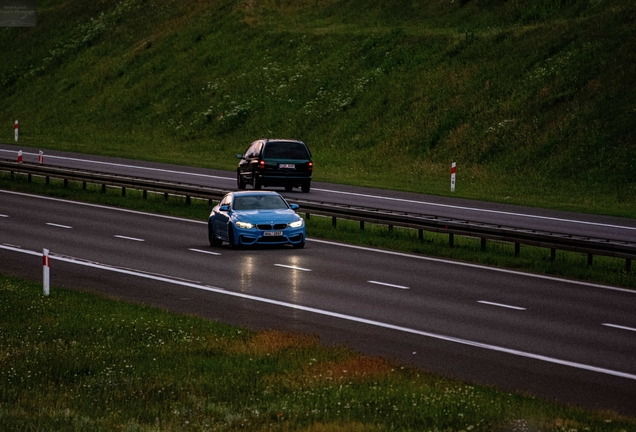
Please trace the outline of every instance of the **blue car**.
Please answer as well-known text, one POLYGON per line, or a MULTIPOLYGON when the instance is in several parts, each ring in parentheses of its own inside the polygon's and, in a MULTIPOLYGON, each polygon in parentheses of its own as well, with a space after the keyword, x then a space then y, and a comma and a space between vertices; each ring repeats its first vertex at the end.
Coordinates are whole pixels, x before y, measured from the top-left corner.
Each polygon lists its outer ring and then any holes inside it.
POLYGON ((278 193, 273 191, 246 191, 229 193, 213 208, 208 220, 208 233, 210 246, 220 246, 224 241, 229 243, 230 247, 259 244, 266 245, 279 245, 290 244, 296 248, 303 248, 305 244, 306 232, 304 220, 295 211, 299 206, 295 204, 288 204, 284 198, 278 193))

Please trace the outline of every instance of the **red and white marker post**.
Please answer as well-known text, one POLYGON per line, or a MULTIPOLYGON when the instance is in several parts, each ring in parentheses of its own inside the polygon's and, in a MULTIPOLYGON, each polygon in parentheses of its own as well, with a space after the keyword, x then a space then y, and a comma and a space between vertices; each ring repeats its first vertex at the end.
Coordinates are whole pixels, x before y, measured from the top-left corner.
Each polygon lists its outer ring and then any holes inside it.
POLYGON ((455 191, 456 173, 456 164, 457 163, 453 162, 451 168, 451 192, 453 192, 455 191))
POLYGON ((38 160, 39 163, 42 164, 44 163, 44 158, 43 151, 39 151, 38 160))
POLYGON ((43 249, 43 286, 44 296, 48 296, 50 292, 50 266, 49 249, 43 249))
POLYGON ((17 159, 18 163, 22 163, 23 161, 23 154, 22 150, 20 150, 18 151, 18 155, 17 159))
POLYGON ((15 142, 18 142, 18 120, 15 120, 14 132, 15 138, 15 142))

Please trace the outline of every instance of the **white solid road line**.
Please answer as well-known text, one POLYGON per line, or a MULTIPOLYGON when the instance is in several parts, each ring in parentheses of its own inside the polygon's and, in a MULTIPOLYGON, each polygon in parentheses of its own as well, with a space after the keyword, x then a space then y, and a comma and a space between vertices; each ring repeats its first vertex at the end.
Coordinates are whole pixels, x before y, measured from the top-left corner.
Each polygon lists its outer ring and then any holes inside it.
POLYGON ((9 216, 4 214, 0 214, 0 217, 8 218, 9 216))
POLYGON ((631 331, 636 332, 636 328, 634 328, 618 325, 608 323, 604 323, 601 325, 605 326, 619 329, 631 331))
POLYGON ((209 251, 197 249, 191 248, 187 250, 191 251, 206 254, 213 255, 217 255, 215 256, 221 255, 221 253, 209 251))
POLYGON ((135 241, 139 242, 143 242, 146 240, 142 239, 136 238, 119 235, 115 235, 114 237, 127 240, 135 241))
POLYGON ((526 308, 514 306, 498 303, 491 302, 487 301, 478 301, 478 303, 495 306, 500 307, 517 310, 526 310, 526 308))
POLYGON ((310 272, 313 270, 290 265, 278 264, 274 264, 274 266, 296 270, 308 272, 310 272))
MULTIPOLYGON (((617 225, 568 219, 511 212, 445 204, 414 200, 350 192, 313 188, 313 190, 322 192, 382 200, 401 202, 454 209, 465 210, 486 213, 497 214, 529 218, 597 226, 622 229, 631 230, 636 230, 636 227, 632 227, 617 225)), ((99 161, 50 155, 46 158, 51 158, 105 165, 152 171, 191 176, 213 178, 231 181, 237 180, 232 177, 217 176, 180 171, 147 167, 117 163, 99 161)), ((0 149, 3 152, 17 153, 16 151, 0 149)), ((34 153, 24 153, 24 155, 38 155, 34 153)))
POLYGON ((395 288, 406 290, 409 290, 409 287, 398 285, 387 283, 376 281, 370 281, 372 280, 366 282, 373 284, 385 286, 395 288))
POLYGON ((72 227, 70 226, 58 224, 52 223, 46 223, 46 225, 54 227, 62 228, 67 229, 72 229, 72 227))
MULTIPOLYGON (((220 294, 279 306, 344 320, 378 327, 454 343, 545 362, 608 375, 636 381, 636 374, 629 373, 580 363, 514 349, 423 331, 382 322, 291 303, 260 297, 239 292, 229 291, 219 287, 208 286, 176 279, 171 277, 149 274, 139 271, 114 267, 104 264, 86 261, 74 257, 50 255, 50 259, 138 277, 220 294)), ((43 253, 9 247, 0 245, 0 249, 13 251, 41 257, 43 253)))

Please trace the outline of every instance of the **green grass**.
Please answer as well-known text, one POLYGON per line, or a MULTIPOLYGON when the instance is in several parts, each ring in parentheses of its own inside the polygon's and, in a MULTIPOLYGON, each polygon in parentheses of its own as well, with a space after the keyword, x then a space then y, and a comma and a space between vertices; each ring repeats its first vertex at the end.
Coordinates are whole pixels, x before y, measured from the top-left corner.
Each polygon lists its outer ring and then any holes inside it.
POLYGON ((377 358, 364 357, 344 347, 322 347, 316 337, 268 331, 258 333, 192 317, 104 298, 90 293, 53 287, 50 296, 45 297, 39 284, 0 274, 0 429, 14 431, 47 430, 66 431, 247 430, 314 431, 454 430, 475 431, 512 430, 569 431, 573 430, 620 431, 636 429, 636 421, 607 412, 594 412, 562 406, 530 397, 444 379, 377 358))
MULTIPOLYGON (((586 254, 562 251, 557 251, 555 260, 551 260, 550 249, 521 245, 520 256, 514 257, 514 244, 491 241, 487 242, 486 250, 482 252, 480 239, 455 236, 454 247, 450 248, 448 235, 425 232, 423 240, 418 239, 418 230, 395 228, 389 231, 388 227, 366 223, 363 232, 358 222, 339 219, 335 228, 330 218, 318 217, 314 215, 307 222, 307 233, 310 238, 320 238, 346 243, 438 257, 573 279, 626 287, 636 289, 636 271, 627 272, 624 259, 599 256, 594 256, 593 265, 588 267, 586 254)), ((109 188, 105 194, 101 193, 101 186, 88 184, 86 190, 82 189, 81 183, 71 182, 65 188, 61 180, 51 179, 51 183, 47 186, 44 179, 34 176, 30 184, 25 175, 15 175, 12 179, 8 173, 0 173, 0 188, 4 189, 51 196, 177 216, 203 221, 207 220, 211 207, 207 200, 192 199, 190 205, 186 204, 184 197, 170 197, 167 201, 162 194, 149 193, 147 199, 142 199, 142 192, 128 189, 125 197, 121 197, 121 188, 109 188)), ((301 207, 299 214, 305 215, 301 207)))
POLYGON ((242 153, 253 139, 265 136, 300 138, 307 142, 315 156, 315 180, 448 195, 450 164, 457 161, 457 189, 453 196, 636 218, 636 130, 634 126, 636 91, 636 5, 630 0, 524 0, 501 2, 490 0, 441 0, 345 1, 215 0, 192 2, 133 0, 110 2, 39 0, 37 28, 0 28, 0 141, 13 142, 13 120, 20 120, 20 142, 30 146, 233 170, 236 166, 235 153, 242 153))

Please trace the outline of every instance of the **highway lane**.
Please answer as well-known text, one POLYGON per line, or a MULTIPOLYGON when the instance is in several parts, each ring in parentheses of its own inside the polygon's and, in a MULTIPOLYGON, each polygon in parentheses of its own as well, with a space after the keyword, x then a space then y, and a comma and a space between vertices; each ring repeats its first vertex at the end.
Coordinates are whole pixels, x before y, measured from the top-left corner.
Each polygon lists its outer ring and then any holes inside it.
POLYGON ((0 191, 0 271, 11 272, 37 280, 41 275, 41 261, 14 249, 41 251, 45 246, 53 253, 52 284, 91 288, 111 295, 256 328, 270 327, 319 333, 326 341, 345 342, 366 352, 383 354, 437 372, 475 382, 492 384, 595 407, 611 408, 636 416, 636 292, 591 284, 582 284, 418 256, 388 252, 311 240, 304 251, 287 248, 234 250, 208 247, 205 221, 193 221, 0 191), (59 261, 61 254, 100 264, 91 268, 59 261), (121 274, 122 269, 128 269, 134 274, 121 274))
MULTIPOLYGON (((309 199, 317 201, 347 204, 448 217, 531 229, 629 241, 636 241, 636 220, 631 219, 574 213, 453 198, 323 183, 313 181, 311 194, 303 194, 296 190, 288 193, 279 188, 280 193, 291 199, 309 199)), ((46 150, 45 163, 60 166, 188 183, 233 190, 236 186, 235 173, 231 172, 114 158, 46 150)), ((0 148, 0 157, 9 158, 17 158, 17 150, 21 148, 24 153, 24 161, 37 162, 38 149, 2 144, 0 148)))

